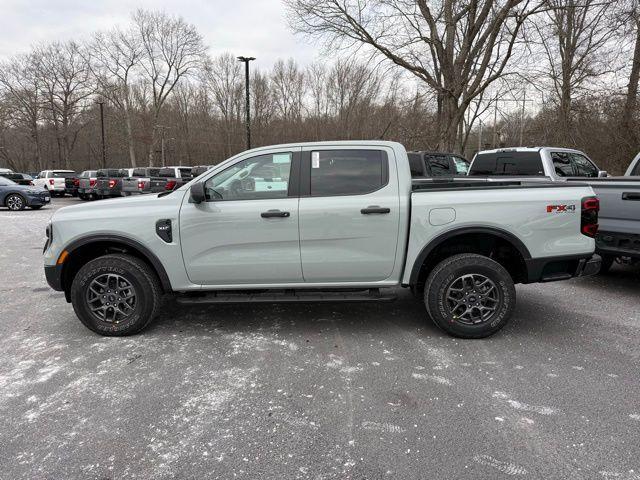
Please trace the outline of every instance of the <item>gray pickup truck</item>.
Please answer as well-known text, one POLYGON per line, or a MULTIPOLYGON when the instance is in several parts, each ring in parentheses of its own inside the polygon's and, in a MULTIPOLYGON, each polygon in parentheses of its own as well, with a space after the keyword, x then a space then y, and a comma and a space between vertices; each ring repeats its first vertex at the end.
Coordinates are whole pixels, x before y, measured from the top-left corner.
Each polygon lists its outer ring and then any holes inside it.
POLYGON ((124 169, 102 169, 97 171, 96 175, 95 194, 97 198, 109 198, 120 197, 122 192, 123 180, 130 176, 130 170, 124 169))
MULTIPOLYGON (((624 263, 635 264, 640 262, 640 179, 628 176, 618 177, 611 177, 597 167, 595 163, 583 152, 572 149, 549 147, 536 147, 532 148, 511 148, 483 151, 475 155, 468 174, 475 178, 479 176, 493 176, 493 180, 501 181, 505 178, 563 182, 577 182, 589 184, 594 190, 600 200, 599 231, 596 239, 597 253, 602 256, 601 272, 606 273, 616 260, 624 263)), ((629 168, 628 174, 634 171, 639 154, 629 168)))
POLYGON ((395 298, 394 288, 408 287, 423 301, 430 319, 449 334, 470 339, 490 336, 506 324, 515 307, 515 283, 549 282, 597 273, 600 265, 593 238, 597 229, 597 200, 591 187, 579 184, 469 181, 465 177, 442 180, 411 178, 408 156, 402 144, 379 141, 338 141, 270 146, 246 151, 229 159, 176 190, 156 195, 139 196, 62 208, 52 215, 44 251, 45 275, 51 287, 64 293, 82 323, 102 335, 128 335, 142 330, 158 312, 164 295, 173 294, 181 303, 389 301, 395 298))
POLYGON ((161 169, 152 167, 145 167, 143 168, 135 168, 133 169, 130 177, 123 178, 121 191, 123 196, 128 196, 137 194, 160 193, 164 191, 168 178, 160 175, 161 169))

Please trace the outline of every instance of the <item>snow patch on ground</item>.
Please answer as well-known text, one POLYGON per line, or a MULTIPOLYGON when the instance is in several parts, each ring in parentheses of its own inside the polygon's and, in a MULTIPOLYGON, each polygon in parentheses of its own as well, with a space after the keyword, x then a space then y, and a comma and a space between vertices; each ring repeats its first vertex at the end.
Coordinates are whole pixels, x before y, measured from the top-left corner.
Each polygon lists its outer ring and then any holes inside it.
POLYGON ((509 395, 503 392, 496 391, 493 395, 493 398, 504 400, 508 405, 517 410, 532 412, 537 413, 543 415, 554 415, 560 412, 557 409, 549 407, 543 406, 531 405, 524 403, 511 399, 509 395))
POLYGON ((478 464, 491 467, 497 470, 502 473, 513 476, 518 475, 526 475, 527 471, 526 469, 513 463, 506 461, 501 461, 494 458, 488 455, 484 454, 476 455, 472 459, 478 464))

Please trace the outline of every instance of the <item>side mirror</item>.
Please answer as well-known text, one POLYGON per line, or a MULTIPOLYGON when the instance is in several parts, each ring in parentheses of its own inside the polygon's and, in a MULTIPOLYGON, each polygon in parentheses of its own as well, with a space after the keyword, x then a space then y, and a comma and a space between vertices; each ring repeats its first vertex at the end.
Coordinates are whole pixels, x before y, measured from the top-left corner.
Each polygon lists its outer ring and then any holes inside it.
POLYGON ((608 177, 608 175, 607 171, 599 171, 598 174, 598 178, 608 177))
POLYGON ((191 186, 190 191, 190 196, 192 203, 199 204, 206 200, 206 196, 205 192, 204 183, 202 182, 196 182, 191 186))

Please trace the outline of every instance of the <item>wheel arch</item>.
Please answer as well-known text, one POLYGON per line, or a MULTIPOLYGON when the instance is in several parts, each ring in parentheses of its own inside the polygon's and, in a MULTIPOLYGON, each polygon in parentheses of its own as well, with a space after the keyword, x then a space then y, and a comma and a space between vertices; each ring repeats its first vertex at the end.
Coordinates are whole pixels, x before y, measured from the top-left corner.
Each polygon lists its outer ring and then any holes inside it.
MULTIPOLYGON (((531 258, 531 254, 525 244, 513 234, 505 230, 496 227, 478 226, 471 226, 453 229, 442 233, 425 245, 416 258, 413 264, 410 276, 409 283, 411 287, 417 286, 424 279, 425 267, 428 268, 434 261, 438 259, 438 252, 448 245, 454 246, 463 244, 465 240, 476 239, 482 239, 494 245, 508 245, 519 255, 520 259, 517 269, 524 269, 523 274, 526 275, 526 261, 531 258)), ((478 253, 479 247, 452 253, 478 253)), ((513 277, 514 271, 508 269, 513 277)))
POLYGON ((89 261, 107 254, 117 252, 130 254, 146 262, 154 270, 160 281, 163 291, 167 293, 172 291, 170 280, 165 268, 159 258, 148 248, 138 241, 122 235, 112 234, 96 234, 78 238, 64 248, 68 253, 68 259, 63 265, 61 276, 61 283, 68 301, 72 280, 81 267, 89 261))

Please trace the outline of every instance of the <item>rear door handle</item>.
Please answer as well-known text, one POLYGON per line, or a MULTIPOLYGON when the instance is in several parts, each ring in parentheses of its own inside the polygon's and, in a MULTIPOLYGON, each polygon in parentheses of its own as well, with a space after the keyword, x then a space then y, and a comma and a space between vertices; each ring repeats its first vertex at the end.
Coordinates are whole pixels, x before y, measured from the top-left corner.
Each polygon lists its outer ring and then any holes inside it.
POLYGON ((286 211, 274 210, 269 210, 261 213, 261 217, 264 218, 275 218, 279 217, 282 218, 286 218, 290 217, 290 212, 286 211))
POLYGON ((622 200, 640 201, 640 193, 628 192, 623 192, 622 195, 622 200))
POLYGON ((369 207, 361 209, 361 214, 387 214, 391 212, 390 208, 375 206, 369 206, 369 207))

